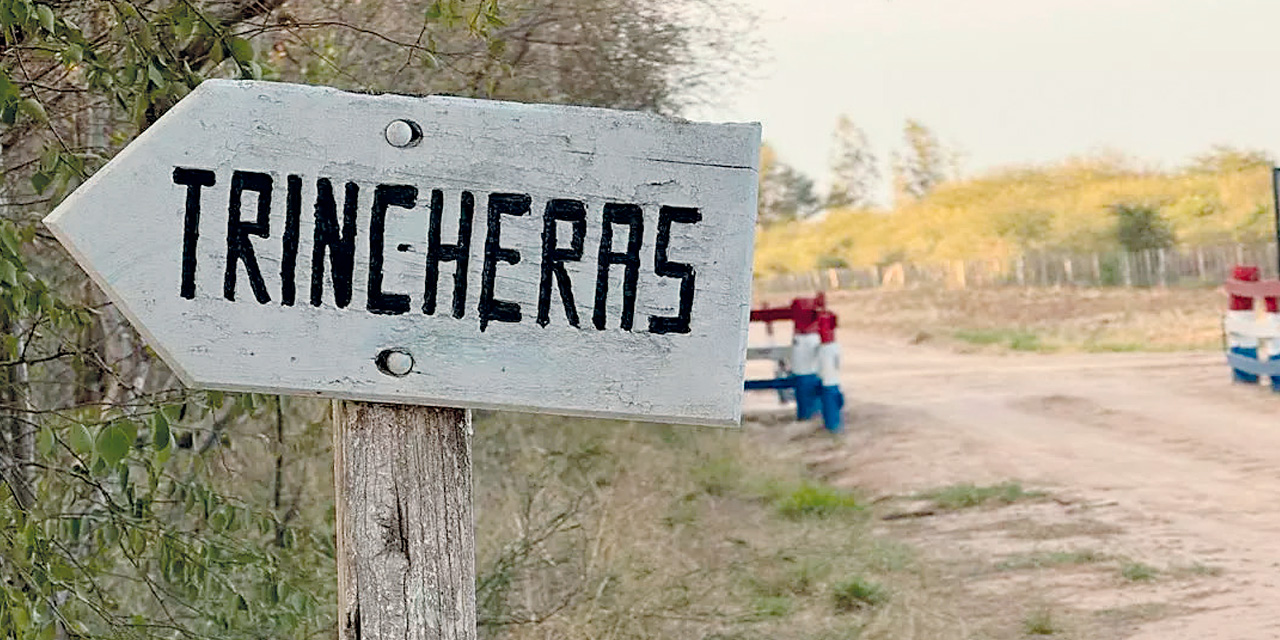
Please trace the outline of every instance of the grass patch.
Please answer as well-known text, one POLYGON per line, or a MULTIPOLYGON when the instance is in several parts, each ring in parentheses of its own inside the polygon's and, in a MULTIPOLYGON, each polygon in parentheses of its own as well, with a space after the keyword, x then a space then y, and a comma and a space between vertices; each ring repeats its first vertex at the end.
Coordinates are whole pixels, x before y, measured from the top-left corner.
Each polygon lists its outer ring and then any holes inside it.
POLYGON ((1011 504, 1019 501, 1044 497, 1045 492, 1025 490, 1019 482, 1006 482, 995 485, 981 486, 970 483, 962 483, 939 488, 919 493, 913 496, 916 499, 931 501, 940 508, 953 510, 981 506, 991 503, 1002 504, 1011 504))
POLYGON ((772 500, 779 514, 789 519, 814 518, 825 518, 845 514, 861 512, 865 509, 854 494, 834 487, 805 480, 790 488, 775 488, 772 492, 772 500))
POLYGON ((1155 567, 1139 562, 1126 562, 1121 566, 1120 571, 1121 576, 1127 581, 1132 582, 1142 582, 1154 580, 1159 572, 1155 567))
POLYGON ((1051 611, 1047 609, 1038 609, 1029 613, 1023 620, 1023 630, 1028 635, 1055 635, 1061 630, 1055 622, 1051 611))
POLYGON ((753 609, 757 618, 778 618, 785 617, 790 614, 793 608, 793 602, 791 597, 787 596, 760 596, 754 599, 753 605, 753 609))
POLYGON ((1086 342, 1083 346, 1084 351, 1092 353, 1121 353, 1138 352, 1150 350, 1149 346, 1145 344, 1136 342, 1086 342))
POLYGON ((1222 575, 1225 571, 1222 567, 1207 565, 1197 562, 1187 565, 1180 565, 1169 568, 1169 572, 1181 577, 1210 577, 1222 575))
POLYGON ((1044 349, 1040 336, 1033 332, 1021 329, 962 329, 954 332, 953 336, 957 339, 968 343, 982 346, 999 345, 1017 351, 1039 351, 1044 349))
POLYGON ((1048 567, 1081 565, 1095 563, 1106 560, 1106 556, 1093 550, 1084 549, 1082 550, 1040 552, 1010 556, 996 565, 997 570, 1008 571, 1044 568, 1048 567))
POLYGON ((743 469, 736 459, 727 455, 719 455, 710 458, 692 470, 693 479, 700 489, 706 494, 717 497, 729 495, 740 486, 744 473, 743 469))
POLYGON ((772 562, 755 567, 746 579, 754 595, 762 597, 785 597, 810 595, 816 585, 830 574, 831 566, 829 562, 815 558, 796 559, 787 555, 782 557, 785 563, 772 562), (779 569, 778 564, 783 564, 786 568, 779 569))
POLYGON ((884 603, 888 600, 888 592, 881 584, 861 576, 853 576, 838 583, 833 586, 833 604, 837 612, 849 612, 867 608, 872 608, 884 603))
POLYGON ((867 551, 866 563, 868 567, 875 571, 888 573, 904 571, 912 567, 916 560, 916 553, 915 549, 906 544, 892 540, 878 538, 873 540, 867 551))

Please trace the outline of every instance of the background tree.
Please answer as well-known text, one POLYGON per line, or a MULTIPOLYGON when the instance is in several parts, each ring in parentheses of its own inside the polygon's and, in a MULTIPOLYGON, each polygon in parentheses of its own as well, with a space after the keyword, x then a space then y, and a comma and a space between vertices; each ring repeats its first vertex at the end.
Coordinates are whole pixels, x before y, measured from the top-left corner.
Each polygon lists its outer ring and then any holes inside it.
POLYGON ((894 164, 894 174, 895 190, 898 196, 917 200, 925 197, 939 184, 950 178, 954 172, 955 156, 939 140, 934 132, 918 121, 909 118, 904 125, 903 132, 904 148, 895 155, 894 164))
POLYGON ((761 168, 758 222, 762 224, 771 224, 796 220, 813 214, 819 206, 819 199, 815 193, 813 180, 776 157, 771 150, 764 153, 770 161, 761 168))
POLYGON ((1195 156, 1188 167, 1189 171, 1200 173, 1240 172, 1260 168, 1270 168, 1275 164, 1267 152, 1260 150, 1241 149, 1217 144, 1205 153, 1195 156))
POLYGON ((878 160, 871 149, 865 132, 845 115, 840 115, 837 121, 833 136, 833 147, 830 160, 831 181, 825 204, 829 208, 868 207, 874 204, 876 191, 881 178, 878 160))
POLYGON ((445 3, 420 0, 317 0, 285 8, 280 20, 287 25, 272 36, 272 49, 285 79, 314 82, 363 91, 451 95, 598 106, 675 114, 693 105, 712 102, 729 87, 728 82, 748 64, 752 53, 751 14, 729 0, 675 0, 658 4, 641 0, 501 0, 484 0, 480 4, 490 9, 476 15, 445 3), (483 27, 489 38, 472 38, 471 29, 483 27), (420 17, 425 6, 428 21, 420 17))
POLYGON ((1175 236, 1170 224, 1161 214, 1158 208, 1149 205, 1120 203, 1112 206, 1111 211, 1116 219, 1115 233, 1117 242, 1127 251, 1136 252, 1154 249, 1164 249, 1174 246, 1175 236))
POLYGON ((1018 209, 1003 212, 995 218, 995 231, 997 235, 1010 241, 1021 251, 1041 249, 1047 244, 1054 220, 1054 214, 1049 211, 1034 209, 1018 209))

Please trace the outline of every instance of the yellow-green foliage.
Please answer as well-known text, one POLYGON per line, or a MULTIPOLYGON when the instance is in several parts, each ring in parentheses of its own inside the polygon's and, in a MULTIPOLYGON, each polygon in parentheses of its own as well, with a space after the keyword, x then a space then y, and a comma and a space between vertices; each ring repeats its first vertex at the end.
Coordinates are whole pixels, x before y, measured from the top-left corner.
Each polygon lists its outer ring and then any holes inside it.
POLYGON ((1260 240, 1272 233, 1270 163, 1255 155, 1219 149, 1199 159, 1194 167, 1176 171, 1159 171, 1142 168, 1122 158, 1102 157, 1069 160, 1055 165, 1009 169, 966 180, 945 183, 924 199, 903 203, 891 210, 832 210, 820 219, 773 226, 758 232, 756 274, 801 271, 840 264, 859 265, 883 264, 900 260, 920 262, 981 258, 1004 258, 1031 250, 1105 251, 1118 249, 1112 206, 1121 203, 1154 206, 1171 224, 1178 244, 1218 244, 1260 240))

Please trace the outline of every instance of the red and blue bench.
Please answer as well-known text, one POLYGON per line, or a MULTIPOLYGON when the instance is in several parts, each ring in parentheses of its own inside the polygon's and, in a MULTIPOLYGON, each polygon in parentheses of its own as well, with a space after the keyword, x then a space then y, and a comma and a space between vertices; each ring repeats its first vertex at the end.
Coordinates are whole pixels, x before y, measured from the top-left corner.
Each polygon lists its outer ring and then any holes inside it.
POLYGON ((1280 298, 1280 281, 1261 281, 1258 267, 1237 266, 1224 286, 1230 297, 1229 309, 1222 320, 1228 356, 1234 382, 1253 384, 1269 382, 1272 390, 1280 394, 1280 313, 1277 303, 1280 298))
POLYGON ((807 420, 820 413, 825 427, 831 433, 841 432, 844 400, 840 387, 840 348, 834 337, 838 319, 826 306, 825 296, 820 293, 812 298, 794 298, 789 306, 752 308, 750 321, 765 323, 770 336, 773 322, 792 322, 793 337, 791 346, 768 346, 748 348, 747 359, 766 359, 777 363, 775 378, 746 380, 744 390, 777 390, 784 402, 794 397, 797 420, 807 420))

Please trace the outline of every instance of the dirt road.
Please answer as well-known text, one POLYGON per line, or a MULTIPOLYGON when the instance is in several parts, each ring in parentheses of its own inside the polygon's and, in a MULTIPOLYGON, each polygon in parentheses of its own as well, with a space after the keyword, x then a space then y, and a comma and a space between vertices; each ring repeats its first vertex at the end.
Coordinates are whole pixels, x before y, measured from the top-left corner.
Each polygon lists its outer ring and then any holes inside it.
MULTIPOLYGON (((1221 354, 1211 353, 1041 355, 975 355, 879 337, 844 335, 844 389, 850 400, 848 433, 835 440, 798 426, 778 438, 828 479, 882 496, 905 496, 921 490, 958 483, 989 484, 1013 479, 1048 492, 1054 499, 995 508, 954 511, 887 525, 943 561, 957 563, 967 590, 991 604, 1028 595, 1068 612, 1070 635, 1078 637, 1177 638, 1280 638, 1280 397, 1255 388, 1232 385, 1221 354), (1048 568, 1038 561, 1034 571, 1008 571, 1012 559, 1084 548, 1100 561, 1067 562, 1048 568), (1122 575, 1121 567, 1138 562, 1157 570, 1155 577, 1122 575)), ((750 401, 758 409, 771 401, 765 396, 750 401)))

